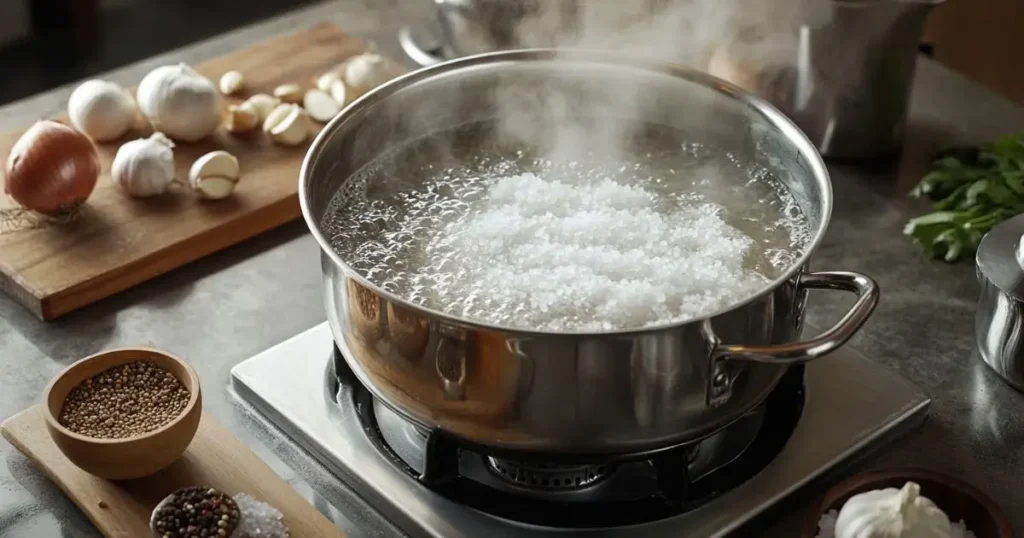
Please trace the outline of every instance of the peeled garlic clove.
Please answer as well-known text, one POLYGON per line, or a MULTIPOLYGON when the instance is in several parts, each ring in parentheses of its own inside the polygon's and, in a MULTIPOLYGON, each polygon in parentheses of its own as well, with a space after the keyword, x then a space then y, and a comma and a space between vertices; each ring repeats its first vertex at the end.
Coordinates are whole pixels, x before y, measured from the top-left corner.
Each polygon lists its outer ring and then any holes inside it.
POLYGON ((302 89, 296 84, 283 84, 274 89, 274 96, 280 99, 282 102, 287 103, 296 104, 301 103, 303 96, 302 89))
POLYGON ((257 113, 260 122, 265 121, 270 112, 282 102, 277 98, 270 95, 261 93, 262 94, 256 94, 247 99, 245 103, 248 103, 257 113))
POLYGON ((124 136, 131 127, 135 119, 136 103, 129 92, 116 83, 100 80, 89 80, 78 86, 71 94, 68 104, 68 113, 71 123, 78 129, 94 140, 100 142, 112 141, 124 136))
POLYGON ((232 194, 235 188, 237 182, 219 177, 214 177, 200 179, 193 188, 202 199, 209 200, 218 200, 226 198, 232 194))
POLYGON ((260 117, 251 102, 247 101, 239 105, 229 105, 227 114, 224 125, 226 130, 233 133, 243 133, 252 131, 260 124, 260 117))
POLYGON ((235 93, 243 87, 244 79, 242 73, 236 70, 231 70, 222 75, 219 81, 219 90, 226 95, 230 95, 235 93))
POLYGON ((340 80, 340 75, 336 72, 332 71, 320 75, 316 80, 316 86, 321 91, 329 93, 334 82, 340 80))
POLYGON ((378 54, 368 53, 350 58, 345 65, 343 80, 348 88, 353 94, 351 98, 357 97, 377 87, 402 74, 404 70, 397 64, 378 54))
POLYGON ((195 161, 189 170, 189 183, 192 188, 201 198, 213 200, 225 198, 232 193, 240 176, 240 169, 238 161, 234 155, 222 150, 218 150, 206 154, 195 161))
POLYGON ((344 81, 337 79, 332 84, 330 90, 331 97, 342 107, 346 106, 348 103, 348 93, 344 81))
POLYGON ((317 121, 324 123, 330 120, 340 112, 341 106, 333 97, 318 89, 313 89, 306 92, 303 99, 303 106, 310 117, 317 121))
POLYGON ((111 178, 132 197, 143 198, 165 194, 175 179, 175 169, 173 151, 174 143, 162 133, 157 132, 148 138, 135 140, 125 143, 118 149, 111 166, 111 178))
POLYGON ((305 141, 308 136, 307 116, 303 108, 295 104, 283 103, 273 110, 264 122, 263 129, 275 143, 286 146, 296 146, 305 141))

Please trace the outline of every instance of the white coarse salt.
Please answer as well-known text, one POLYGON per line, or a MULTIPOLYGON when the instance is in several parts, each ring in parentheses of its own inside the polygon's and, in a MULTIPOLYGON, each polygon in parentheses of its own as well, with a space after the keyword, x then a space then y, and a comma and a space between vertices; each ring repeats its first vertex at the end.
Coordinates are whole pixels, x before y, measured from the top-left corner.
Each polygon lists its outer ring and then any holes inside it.
POLYGON ((442 303, 457 306, 465 316, 505 317, 502 321, 549 330, 606 330, 623 326, 638 327, 673 319, 697 317, 742 299, 765 284, 765 277, 744 267, 744 258, 753 241, 721 219, 719 206, 702 203, 665 208, 654 194, 640 187, 604 180, 579 184, 546 179, 531 173, 499 178, 488 189, 485 206, 467 218, 448 223, 447 229, 426 249, 430 260, 443 260, 447 269, 457 275, 452 284, 437 289, 442 303), (514 311, 508 311, 508 305, 519 305, 514 311))
POLYGON ((246 493, 240 493, 233 497, 239 508, 240 517, 238 525, 232 534, 232 538, 290 538, 289 530, 283 522, 283 515, 278 509, 267 503, 259 500, 246 493))

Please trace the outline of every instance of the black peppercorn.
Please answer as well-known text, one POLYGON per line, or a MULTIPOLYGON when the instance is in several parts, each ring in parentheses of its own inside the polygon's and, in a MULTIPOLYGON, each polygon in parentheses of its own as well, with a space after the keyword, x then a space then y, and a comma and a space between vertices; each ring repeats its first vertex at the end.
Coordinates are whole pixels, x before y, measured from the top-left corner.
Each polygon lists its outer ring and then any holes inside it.
POLYGON ((239 510, 235 501, 229 496, 212 488, 204 487, 187 487, 174 492, 159 503, 152 515, 151 524, 154 533, 161 538, 201 538, 229 536, 239 523, 239 510))

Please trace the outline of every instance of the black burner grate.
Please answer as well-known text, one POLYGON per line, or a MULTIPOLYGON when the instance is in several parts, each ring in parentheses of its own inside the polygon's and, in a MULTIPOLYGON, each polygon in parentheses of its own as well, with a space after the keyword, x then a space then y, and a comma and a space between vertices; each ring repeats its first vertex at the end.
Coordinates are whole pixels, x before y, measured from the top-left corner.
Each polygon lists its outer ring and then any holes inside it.
POLYGON ((792 367, 766 400, 757 419, 758 430, 749 446, 732 461, 698 477, 689 477, 688 464, 696 457, 698 446, 691 444, 609 461, 568 460, 564 455, 548 458, 534 454, 496 454, 438 431, 428 433, 422 472, 415 470, 400 458, 384 439, 376 421, 372 396, 358 381, 336 349, 334 364, 338 381, 353 390, 340 392, 354 399, 364 431, 373 444, 395 464, 433 491, 454 501, 492 515, 529 524, 567 528, 601 528, 631 525, 668 518, 697 508, 754 477, 778 455, 794 431, 804 406, 804 366, 792 367), (560 485, 551 487, 556 474, 560 485), (579 485, 575 478, 581 472, 579 485), (584 484, 584 475, 591 481, 584 484), (519 477, 509 476, 518 471, 519 477))
POLYGON ((534 488, 551 491, 560 491, 577 490, 591 486, 607 477, 610 471, 609 466, 601 464, 582 464, 578 465, 509 460, 503 458, 487 457, 488 469, 501 478, 519 486, 534 488))

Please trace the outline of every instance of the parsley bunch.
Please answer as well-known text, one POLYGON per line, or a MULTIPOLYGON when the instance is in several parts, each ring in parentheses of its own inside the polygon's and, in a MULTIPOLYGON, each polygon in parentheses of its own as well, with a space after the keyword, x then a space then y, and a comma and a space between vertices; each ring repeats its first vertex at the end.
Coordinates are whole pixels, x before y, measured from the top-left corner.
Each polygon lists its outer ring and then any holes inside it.
POLYGON ((930 258, 940 258, 948 262, 954 262, 975 252, 984 234, 1003 221, 1024 211, 1024 135, 1010 135, 986 145, 953 147, 942 151, 936 156, 929 171, 911 192, 911 196, 928 199, 934 202, 935 212, 911 219, 903 230, 930 258))

